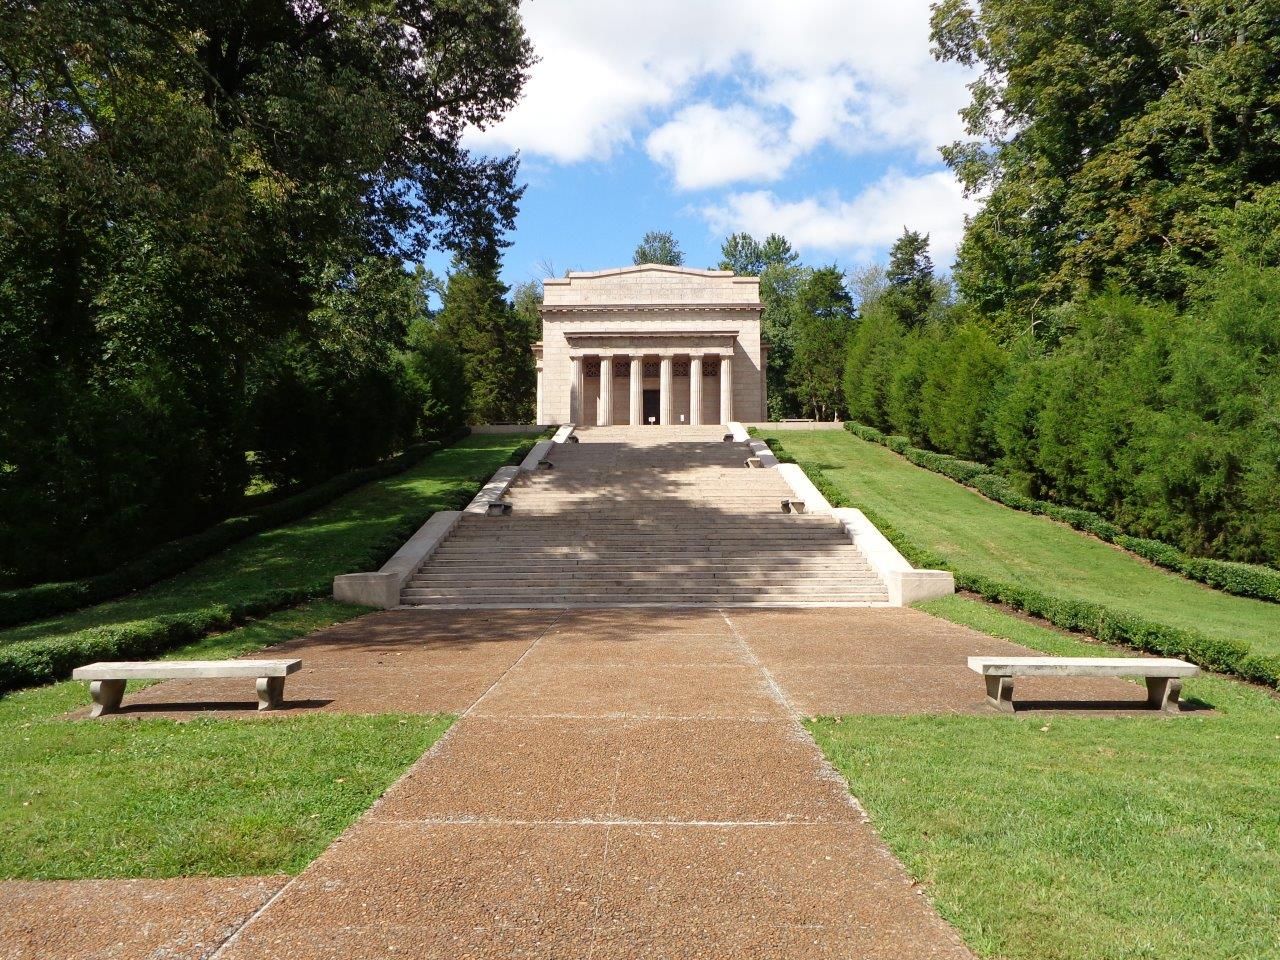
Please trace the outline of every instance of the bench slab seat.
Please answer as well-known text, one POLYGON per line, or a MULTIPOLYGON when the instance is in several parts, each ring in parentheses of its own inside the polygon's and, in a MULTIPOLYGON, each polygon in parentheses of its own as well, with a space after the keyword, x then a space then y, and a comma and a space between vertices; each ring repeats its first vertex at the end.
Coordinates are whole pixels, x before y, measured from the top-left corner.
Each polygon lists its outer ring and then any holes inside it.
POLYGON ((142 662, 98 662, 73 669, 72 679, 90 681, 90 692, 94 705, 91 716, 96 717, 119 710, 127 679, 229 678, 255 678, 257 682, 258 710, 267 710, 279 707, 283 701, 283 691, 286 677, 300 669, 303 663, 300 659, 282 660, 166 661, 142 662))
POLYGON ((1146 683, 1149 705, 1159 710, 1177 713, 1180 709, 1179 700, 1183 678, 1199 674, 1199 666, 1177 659, 1153 658, 1023 657, 972 656, 967 659, 969 668, 985 677, 988 703, 1001 711, 1012 712, 1013 678, 1018 677, 1143 677, 1146 683))

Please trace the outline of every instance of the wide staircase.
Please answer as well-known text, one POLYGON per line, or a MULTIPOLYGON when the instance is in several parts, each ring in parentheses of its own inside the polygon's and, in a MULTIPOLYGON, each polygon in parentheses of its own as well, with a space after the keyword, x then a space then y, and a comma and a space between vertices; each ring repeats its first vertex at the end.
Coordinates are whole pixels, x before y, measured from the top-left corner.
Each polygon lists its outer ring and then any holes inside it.
POLYGON ((556 445, 549 457, 555 467, 524 476, 507 495, 513 511, 504 516, 465 514, 452 534, 406 585, 401 602, 419 606, 481 608, 665 606, 826 606, 888 603, 884 585, 833 517, 782 513, 781 502, 793 494, 776 470, 743 467, 750 451, 746 444, 723 441, 724 427, 604 427, 579 430, 579 443, 556 445))

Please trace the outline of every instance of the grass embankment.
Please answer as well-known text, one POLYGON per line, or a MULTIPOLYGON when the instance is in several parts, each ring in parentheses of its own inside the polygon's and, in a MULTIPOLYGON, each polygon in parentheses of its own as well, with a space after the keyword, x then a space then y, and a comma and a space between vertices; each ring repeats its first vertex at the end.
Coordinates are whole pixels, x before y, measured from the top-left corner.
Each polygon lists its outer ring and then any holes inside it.
POLYGON ((913 465, 883 447, 863 441, 844 431, 789 431, 782 437, 786 450, 804 466, 818 468, 849 502, 890 525, 913 545, 943 560, 950 569, 1067 600, 1096 604, 1156 624, 1195 633, 1226 645, 1242 645, 1263 658, 1280 658, 1280 605, 1225 594, 1155 567, 1126 552, 1053 521, 996 504, 949 479, 913 465))
POLYGON ((66 676, 71 666, 94 659, 147 656, 251 617, 329 593, 334 575, 377 567, 431 512, 459 507, 534 434, 479 435, 440 451, 403 473, 367 484, 302 519, 253 536, 178 575, 129 596, 45 620, 0 631, 0 690, 66 676))
MULTIPOLYGON (((914 876, 925 883, 942 913, 981 956, 1011 960, 1247 960, 1280 957, 1280 738, 1280 702, 1261 689, 1211 675, 1187 681, 1185 694, 1213 705, 1213 712, 1176 718, 1055 715, 1011 719, 1004 716, 850 717, 809 721, 810 731, 868 811, 876 827, 914 876)), ((982 603, 955 597, 923 604, 929 612, 1055 655, 1116 655, 1122 652, 1045 629, 982 603)))
MULTIPOLYGON (((374 716, 314 715, 298 718, 69 721, 61 715, 89 703, 85 683, 65 682, 0 697, 0 823, 0 878, 23 879, 258 875, 299 872, 445 732, 451 716, 374 716)), ((243 654, 367 612, 362 608, 320 600, 174 651, 172 657, 218 659, 243 654)))

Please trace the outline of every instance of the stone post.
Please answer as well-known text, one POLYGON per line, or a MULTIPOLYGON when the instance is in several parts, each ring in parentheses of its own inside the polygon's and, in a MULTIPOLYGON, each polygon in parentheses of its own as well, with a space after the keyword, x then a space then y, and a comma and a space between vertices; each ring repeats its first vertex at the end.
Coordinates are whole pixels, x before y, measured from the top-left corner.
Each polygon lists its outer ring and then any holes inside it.
POLYGON ((629 407, 629 423, 633 426, 642 426, 643 410, 643 358, 633 354, 630 358, 630 371, 629 390, 630 394, 629 407))
POLYGON ((660 410, 659 421, 660 425, 670 425, 672 421, 673 365, 673 358, 669 355, 661 356, 660 373, 660 410))
POLYGON ((571 361, 570 400, 570 407, 569 411, 570 421, 576 425, 581 425, 582 412, 585 406, 583 402, 584 397, 583 364, 581 356, 572 356, 571 361))
POLYGON ((720 374, 720 414, 721 422, 726 425, 733 419, 732 400, 732 358, 727 356, 722 358, 720 374))
POLYGON ((600 390, 597 408, 597 425, 602 426, 612 425, 613 409, 613 356, 607 355, 600 357, 600 390))
POLYGON ((690 418, 689 422, 691 426, 701 426, 702 418, 703 392, 703 355, 693 355, 690 362, 690 418))

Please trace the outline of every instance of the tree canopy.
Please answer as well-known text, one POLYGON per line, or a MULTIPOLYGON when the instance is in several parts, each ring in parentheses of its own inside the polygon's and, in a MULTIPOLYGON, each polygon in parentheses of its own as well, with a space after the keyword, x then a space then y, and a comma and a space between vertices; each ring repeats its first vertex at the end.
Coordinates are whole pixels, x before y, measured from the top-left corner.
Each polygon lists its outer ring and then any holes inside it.
POLYGON ((677 241, 672 233, 667 231, 648 231, 634 251, 633 260, 634 265, 653 264, 679 266, 684 263, 684 256, 677 241))
POLYGON ((393 5, 153 0, 53 0, 47 3, 5 3, 0 18, 0 137, 0 507, 0 513, 23 518, 0 537, 0 571, 7 570, 43 558, 74 563, 176 534, 235 507, 258 463, 280 482, 300 482, 355 459, 385 456, 419 425, 398 358, 422 303, 416 280, 401 267, 435 246, 495 257, 520 199, 515 158, 472 157, 460 144, 464 129, 492 124, 515 102, 533 58, 514 0, 404 0, 393 5))
POLYGON ((932 260, 928 252, 929 235, 904 228, 904 232, 891 248, 889 263, 885 276, 887 287, 883 294, 887 299, 888 307, 906 327, 917 327, 926 320, 937 299, 937 293, 932 260))
POLYGON ((934 5, 932 35, 937 57, 981 68, 964 115, 971 139, 946 146, 943 154, 969 192, 986 194, 986 202, 966 232, 955 270, 960 292, 969 303, 1013 333, 1039 320, 1044 309, 1113 285, 1182 303, 1199 269, 1219 257, 1221 215, 1236 203, 1252 199, 1280 178, 1280 15, 1274 0, 1228 4, 1199 0, 1173 4, 1152 0, 1105 4, 1088 0, 942 0, 934 5))

